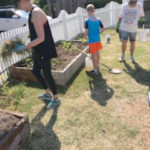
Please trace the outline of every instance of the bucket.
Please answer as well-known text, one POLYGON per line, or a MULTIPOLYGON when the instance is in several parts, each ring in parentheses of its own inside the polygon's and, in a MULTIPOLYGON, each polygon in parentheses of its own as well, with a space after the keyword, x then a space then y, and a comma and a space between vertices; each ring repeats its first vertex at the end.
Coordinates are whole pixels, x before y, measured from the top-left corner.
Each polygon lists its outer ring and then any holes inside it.
POLYGON ((142 29, 142 30, 138 32, 139 36, 139 41, 143 42, 150 41, 150 29, 142 29))

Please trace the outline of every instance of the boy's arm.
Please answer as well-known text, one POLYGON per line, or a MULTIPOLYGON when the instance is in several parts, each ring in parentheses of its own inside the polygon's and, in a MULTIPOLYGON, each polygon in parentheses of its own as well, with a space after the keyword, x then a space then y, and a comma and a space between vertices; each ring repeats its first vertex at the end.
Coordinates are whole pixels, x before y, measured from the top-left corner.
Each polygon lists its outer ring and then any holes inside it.
POLYGON ((103 24, 100 20, 100 25, 101 33, 105 31, 105 29, 103 24))
POLYGON ((84 24, 85 28, 85 33, 84 38, 86 38, 87 40, 88 32, 88 24, 86 20, 84 24))
POLYGON ((87 40, 88 33, 88 29, 85 29, 85 36, 84 36, 87 40))

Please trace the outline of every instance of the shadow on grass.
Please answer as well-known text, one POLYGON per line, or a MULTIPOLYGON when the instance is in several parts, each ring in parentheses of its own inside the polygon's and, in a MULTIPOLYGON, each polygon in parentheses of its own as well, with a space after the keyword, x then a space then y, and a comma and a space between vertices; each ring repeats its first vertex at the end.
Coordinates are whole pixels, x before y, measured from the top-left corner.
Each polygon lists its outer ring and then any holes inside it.
POLYGON ((37 114, 37 115, 32 121, 30 127, 31 125, 32 130, 33 130, 31 134, 31 138, 29 143, 27 147, 27 150, 60 150, 61 148, 61 143, 58 138, 56 134, 53 130, 53 128, 57 119, 57 109, 53 110, 52 116, 46 119, 49 119, 49 121, 45 126, 41 121, 41 120, 44 116, 46 112, 45 107, 37 114))
MULTIPOLYGON (((40 83, 38 83, 26 82, 17 80, 10 77, 9 79, 9 83, 8 87, 12 87, 16 85, 21 83, 22 82, 26 87, 30 87, 40 89, 42 89, 42 85, 41 87, 40 83)), ((84 66, 83 64, 80 68, 72 78, 67 84, 66 86, 57 86, 58 94, 65 94, 68 90, 69 88, 80 73, 83 69, 84 67, 84 66)))
POLYGON ((91 92, 91 98, 99 103, 99 105, 103 106, 104 108, 107 104, 107 101, 111 99, 114 93, 114 90, 110 87, 107 85, 107 80, 103 79, 102 74, 99 75, 101 76, 95 76, 88 73, 87 74, 90 78, 91 76, 90 82, 89 80, 89 85, 91 92))
POLYGON ((139 82, 138 83, 146 86, 150 86, 150 71, 147 70, 142 68, 139 64, 135 62, 134 64, 135 68, 134 70, 130 65, 125 62, 124 63, 124 64, 126 68, 126 70, 123 70, 133 78, 137 81, 135 82, 139 82))

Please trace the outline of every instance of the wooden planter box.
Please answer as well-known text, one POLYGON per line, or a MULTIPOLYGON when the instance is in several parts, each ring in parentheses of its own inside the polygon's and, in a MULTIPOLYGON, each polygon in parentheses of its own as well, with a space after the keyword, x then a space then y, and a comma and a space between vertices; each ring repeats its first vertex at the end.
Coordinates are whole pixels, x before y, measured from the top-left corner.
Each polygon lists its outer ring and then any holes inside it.
MULTIPOLYGON (((64 69, 65 70, 59 71, 52 71, 53 76, 55 81, 57 85, 64 86, 68 83, 73 76, 79 69, 84 63, 86 55, 85 55, 81 53, 76 57, 76 58, 72 60, 70 64, 67 65, 64 69)), ((14 66, 10 68, 10 72, 13 78, 14 77, 16 79, 22 80, 26 81, 37 82, 37 80, 33 74, 32 75, 32 70, 31 68, 21 67, 16 67, 14 66)), ((87 52, 88 50, 88 48, 86 48, 85 47, 84 52, 87 52)))
POLYGON ((5 135, 1 137, 0 138, 0 150, 20 150, 23 145, 27 143, 30 137, 30 130, 28 117, 24 115, 12 113, 7 111, 1 110, 0 111, 2 113, 3 113, 11 115, 16 117, 20 119, 20 120, 15 127, 14 127, 5 135))

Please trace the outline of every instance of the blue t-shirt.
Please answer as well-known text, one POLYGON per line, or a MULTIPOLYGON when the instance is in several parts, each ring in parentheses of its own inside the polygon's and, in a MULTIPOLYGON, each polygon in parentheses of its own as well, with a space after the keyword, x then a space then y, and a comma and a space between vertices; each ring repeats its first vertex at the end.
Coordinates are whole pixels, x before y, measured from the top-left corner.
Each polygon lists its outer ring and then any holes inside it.
POLYGON ((92 16, 88 18, 85 23, 85 28, 88 29, 88 38, 89 44, 94 43, 100 42, 101 41, 100 34, 100 28, 103 28, 103 24, 101 23, 100 19, 98 19, 94 16, 92 16))

